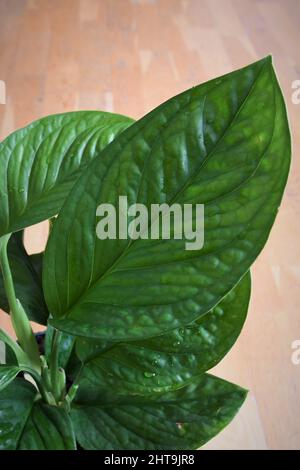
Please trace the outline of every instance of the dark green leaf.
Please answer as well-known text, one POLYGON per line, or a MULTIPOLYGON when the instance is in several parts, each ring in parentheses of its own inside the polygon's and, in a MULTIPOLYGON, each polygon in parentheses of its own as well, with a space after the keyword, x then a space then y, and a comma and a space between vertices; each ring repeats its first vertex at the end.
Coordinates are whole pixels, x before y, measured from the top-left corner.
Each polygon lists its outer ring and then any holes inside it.
POLYGON ((86 363, 90 360, 96 358, 101 355, 106 351, 112 348, 116 344, 118 345, 119 343, 115 343, 99 341, 92 338, 76 337, 76 354, 79 359, 82 363, 86 363))
POLYGON ((44 252, 39 252, 41 253, 37 253, 30 255, 30 257, 31 263, 34 269, 42 283, 43 260, 44 254, 44 252))
POLYGON ((0 145, 0 235, 16 231, 50 217, 58 213, 67 195, 83 169, 104 147, 133 122, 128 117, 97 111, 81 111, 49 116, 34 122, 25 128, 15 132, 5 139, 0 145))
POLYGON ((36 391, 34 387, 28 382, 22 379, 16 379, 10 385, 0 392, 0 450, 15 450, 19 449, 34 450, 50 450, 75 449, 76 447, 72 425, 68 416, 64 410, 46 405, 35 401, 36 391))
POLYGON ((71 412, 71 416, 77 440, 84 449, 122 450, 141 449, 145 450, 174 449, 194 449, 202 445, 223 429, 232 419, 242 404, 246 395, 246 391, 237 386, 206 374, 188 386, 174 392, 170 392, 147 401, 131 397, 126 398, 122 401, 103 404, 92 404, 87 395, 85 402, 75 406, 71 412))
POLYGON ((36 403, 33 407, 32 411, 28 419, 18 446, 18 450, 76 450, 76 443, 74 434, 72 424, 68 415, 63 409, 51 406, 41 403, 36 403))
POLYGON ((47 304, 54 318, 53 325, 72 334, 116 341, 135 340, 158 335, 192 322, 211 309, 230 291, 251 265, 265 244, 279 207, 288 172, 290 160, 290 137, 284 102, 270 59, 266 58, 245 68, 193 88, 163 104, 126 130, 91 163, 70 194, 55 224, 46 250, 44 268, 44 288, 47 304), (149 206, 153 203, 205 203, 205 242, 202 250, 185 251, 185 240, 99 240, 96 236, 96 209, 101 202, 117 205, 119 195, 127 196, 129 205, 138 202, 149 206))
POLYGON ((218 363, 233 345, 241 330, 245 320, 250 296, 250 274, 247 274, 239 284, 211 311, 194 323, 186 327, 174 330, 165 335, 151 339, 137 342, 113 345, 105 352, 101 351, 102 344, 89 339, 78 339, 76 347, 77 353, 82 360, 87 362, 82 372, 79 392, 80 396, 87 393, 102 397, 106 394, 111 395, 113 389, 120 394, 140 394, 144 395, 159 392, 174 390, 183 386, 218 363))
POLYGON ((13 450, 17 449, 20 440, 25 426, 32 409, 35 392, 33 386, 21 379, 16 379, 10 386, 0 392, 0 413, 1 417, 0 424, 0 450, 13 450))
MULTIPOLYGON (((41 267, 43 254, 29 256, 24 247, 22 239, 22 231, 11 235, 8 245, 8 256, 13 279, 17 298, 20 300, 27 314, 29 319, 41 324, 46 324, 49 314, 44 298, 42 287, 41 267)), ((3 279, 1 269, 0 271, 0 306, 4 311, 9 312, 9 306, 4 287, 3 279)))

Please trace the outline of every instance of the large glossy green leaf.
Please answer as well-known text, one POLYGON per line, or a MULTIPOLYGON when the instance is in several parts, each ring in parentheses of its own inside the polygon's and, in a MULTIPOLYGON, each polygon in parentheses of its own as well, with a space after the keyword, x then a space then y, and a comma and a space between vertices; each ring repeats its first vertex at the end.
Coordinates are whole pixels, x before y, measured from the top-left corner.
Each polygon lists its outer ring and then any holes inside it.
POLYGON ((57 214, 67 195, 83 169, 104 147, 134 121, 126 117, 109 113, 94 111, 80 111, 49 116, 34 122, 23 129, 16 131, 4 140, 0 145, 0 235, 16 231, 57 214))
POLYGON ((156 392, 163 392, 177 389, 192 381, 197 376, 210 369, 220 361, 236 341, 245 320, 250 296, 250 276, 248 273, 237 286, 211 311, 189 326, 174 330, 164 335, 146 340, 112 346, 107 351, 101 352, 102 344, 88 338, 77 340, 77 355, 86 363, 81 374, 79 397, 87 393, 102 397, 107 393, 109 397, 114 389, 119 394, 147 395, 156 392))
POLYGON ((192 322, 215 306, 233 287, 248 269, 264 246, 278 210, 287 177, 290 160, 290 137, 284 102, 270 59, 266 58, 245 68, 195 87, 163 104, 126 130, 91 163, 70 194, 53 228, 46 251, 43 276, 45 297, 55 326, 73 334, 117 341, 151 337, 192 322), (96 236, 96 209, 100 203, 112 203, 117 207, 118 195, 127 196, 129 205, 138 202, 149 206, 153 203, 205 203, 205 242, 202 250, 185 251, 185 240, 99 240, 96 236))
POLYGON ((147 450, 172 449, 194 449, 202 445, 224 428, 232 419, 245 399, 246 391, 237 386, 212 376, 205 374, 195 382, 179 390, 154 397, 150 400, 144 400, 140 398, 128 397, 116 402, 100 403, 92 403, 87 395, 85 401, 75 405, 71 412, 71 416, 77 440, 83 448, 88 449, 120 450, 139 449, 147 450))
MULTIPOLYGON (((11 235, 8 245, 8 256, 13 279, 17 298, 20 300, 27 314, 29 319, 42 324, 46 324, 49 314, 44 298, 42 287, 41 267, 43 254, 29 256, 24 247, 22 237, 22 231, 11 235)), ((0 306, 4 311, 9 312, 9 307, 7 297, 5 291, 1 269, 0 271, 0 306)))
POLYGON ((63 409, 51 407, 40 402, 35 402, 36 392, 34 387, 28 382, 22 379, 16 379, 10 385, 0 392, 0 450, 62 450, 67 449, 71 450, 76 448, 72 425, 69 417, 63 409))

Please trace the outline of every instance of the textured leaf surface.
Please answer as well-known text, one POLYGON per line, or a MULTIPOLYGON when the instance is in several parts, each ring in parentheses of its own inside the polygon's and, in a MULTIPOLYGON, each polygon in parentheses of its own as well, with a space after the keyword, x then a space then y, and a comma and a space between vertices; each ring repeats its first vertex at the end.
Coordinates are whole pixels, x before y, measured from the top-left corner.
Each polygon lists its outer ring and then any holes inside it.
POLYGON ((57 214, 70 190, 82 171, 95 156, 117 135, 134 121, 126 117, 109 113, 94 111, 80 111, 75 112, 53 115, 34 122, 23 129, 16 131, 4 140, 0 145, 0 235, 16 231, 57 214))
POLYGON ((245 399, 246 391, 237 386, 212 376, 205 374, 196 382, 175 392, 170 392, 145 401, 141 399, 130 397, 119 402, 103 404, 92 404, 86 395, 86 402, 74 407, 71 414, 77 441, 86 449, 102 449, 106 450, 123 449, 141 449, 145 450, 174 449, 194 449, 202 445, 214 436, 229 423, 236 413, 245 399))
POLYGON ((284 103, 269 57, 245 68, 193 88, 163 104, 126 130, 92 162, 74 188, 56 222, 50 237, 45 256, 43 279, 47 304, 54 317, 53 324, 70 333, 110 340, 131 340, 155 336, 193 321, 211 309, 229 292, 248 269, 264 246, 278 210, 287 176, 290 158, 290 138, 284 103), (138 202, 148 206, 153 203, 205 203, 205 242, 202 251, 185 251, 185 240, 100 240, 96 238, 96 209, 100 203, 113 203, 117 207, 119 195, 127 196, 129 205, 138 202))
MULTIPOLYGON (((42 254, 29 256, 24 247, 22 237, 22 231, 11 235, 8 245, 8 256, 13 279, 17 298, 20 300, 30 320, 42 324, 46 325, 49 314, 44 298, 42 287, 42 278, 41 274, 42 254)), ((9 306, 5 291, 1 269, 0 272, 0 308, 9 313, 9 306)))
POLYGON ((34 450, 52 450, 75 449, 75 442, 71 422, 64 410, 51 407, 35 401, 36 391, 32 385, 22 379, 17 379, 0 392, 0 450, 15 450, 19 449, 34 450))
POLYGON ((174 330, 162 336, 146 340, 124 344, 118 344, 101 353, 102 343, 89 339, 77 339, 77 353, 80 358, 87 361, 82 372, 79 391, 79 397, 86 393, 103 398, 107 393, 110 397, 114 389, 119 394, 128 394, 143 395, 177 389, 192 381, 195 377, 208 370, 218 363, 233 345, 241 330, 245 320, 250 296, 250 276, 248 273, 233 290, 211 311, 194 323, 186 327, 174 330))

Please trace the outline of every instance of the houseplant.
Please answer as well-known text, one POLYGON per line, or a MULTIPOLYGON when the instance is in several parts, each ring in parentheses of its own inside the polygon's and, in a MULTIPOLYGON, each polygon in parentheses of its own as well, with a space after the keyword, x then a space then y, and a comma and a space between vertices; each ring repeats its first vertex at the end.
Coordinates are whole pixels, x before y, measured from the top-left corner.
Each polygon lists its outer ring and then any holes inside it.
POLYGON ((230 422, 245 399, 246 390, 206 373, 221 360, 237 339, 245 320, 250 294, 250 267, 264 246, 278 210, 286 182, 290 160, 290 137, 284 102, 272 65, 271 57, 267 57, 244 68, 193 88, 169 100, 137 122, 123 116, 97 112, 76 112, 46 117, 11 135, 0 144, 0 257, 2 270, 1 307, 10 312, 18 343, 1 330, 0 339, 6 343, 6 363, 0 366, 0 448, 5 449, 135 449, 193 449, 202 445, 230 422), (97 208, 101 202, 117 205, 119 195, 147 207, 154 203, 205 204, 204 246, 198 250, 184 250, 185 239, 99 239, 96 234, 97 208), (23 246, 22 231, 25 227, 49 218, 51 229, 45 252, 29 256, 23 246), (40 352, 28 319, 47 325, 45 344, 40 352))

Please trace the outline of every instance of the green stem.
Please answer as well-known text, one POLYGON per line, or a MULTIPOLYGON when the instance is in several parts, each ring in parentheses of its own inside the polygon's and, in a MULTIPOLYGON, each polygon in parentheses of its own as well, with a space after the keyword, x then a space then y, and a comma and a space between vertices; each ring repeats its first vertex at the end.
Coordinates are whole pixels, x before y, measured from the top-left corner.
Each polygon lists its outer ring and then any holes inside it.
POLYGON ((24 371, 31 375, 34 380, 42 398, 50 405, 56 405, 56 402, 52 394, 46 388, 43 383, 42 377, 35 371, 29 368, 24 368, 24 371))
POLYGON ((75 397, 78 389, 79 387, 79 382, 83 368, 83 364, 82 364, 74 380, 74 381, 69 390, 68 393, 65 398, 65 402, 67 411, 69 411, 71 406, 71 404, 75 397))
POLYGON ((7 247, 11 234, 7 234, 0 238, 0 260, 4 285, 10 309, 12 324, 20 345, 23 350, 27 355, 29 359, 29 367, 39 372, 40 372, 40 361, 38 347, 29 321, 21 303, 16 296, 14 285, 7 254, 7 247))
POLYGON ((59 330, 55 330, 53 336, 49 367, 50 369, 51 382, 54 396, 57 401, 60 400, 62 393, 62 389, 64 386, 61 382, 58 357, 59 353, 59 347, 62 335, 62 334, 59 330))
POLYGON ((3 275, 4 285, 9 304, 11 310, 12 318, 12 322, 14 323, 16 319, 15 317, 15 313, 18 309, 17 301, 14 286, 12 277, 9 264, 7 253, 7 245, 10 238, 11 234, 9 234, 2 237, 1 238, 0 250, 1 260, 1 267, 3 275))
POLYGON ((50 370, 56 371, 58 368, 58 362, 59 346, 62 335, 61 331, 57 330, 54 330, 52 342, 51 352, 50 361, 50 370))

